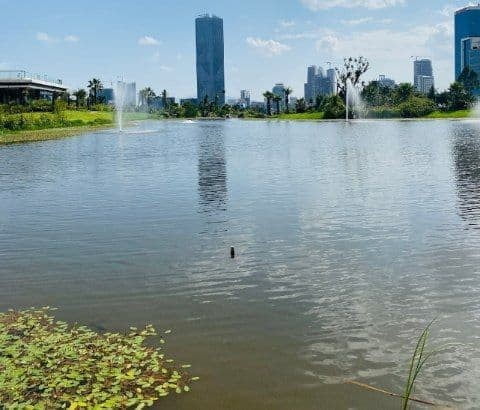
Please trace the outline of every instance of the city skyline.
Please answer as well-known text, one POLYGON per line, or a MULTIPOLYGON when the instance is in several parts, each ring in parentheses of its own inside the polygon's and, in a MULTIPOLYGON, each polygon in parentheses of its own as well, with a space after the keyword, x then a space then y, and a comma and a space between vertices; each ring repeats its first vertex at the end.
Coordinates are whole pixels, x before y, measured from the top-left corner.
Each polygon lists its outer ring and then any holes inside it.
POLYGON ((88 0, 80 6, 52 0, 45 3, 55 11, 36 19, 27 12, 28 5, 1 0, 2 10, 12 16, 5 23, 4 34, 8 40, 1 44, 0 69, 23 69, 48 73, 63 80, 71 88, 84 87, 89 78, 98 77, 107 83, 123 78, 127 81, 136 81, 139 90, 146 85, 158 90, 166 88, 173 97, 184 98, 196 96, 195 52, 195 17, 207 11, 223 18, 225 33, 225 65, 226 97, 237 97, 242 89, 252 90, 252 100, 259 100, 263 92, 277 82, 293 87, 295 96, 303 96, 306 66, 315 65, 324 66, 327 61, 340 66, 343 57, 362 54, 371 61, 371 69, 366 76, 367 80, 375 79, 382 73, 398 82, 411 81, 411 55, 433 59, 436 85, 440 89, 445 89, 454 79, 454 50, 453 31, 454 11, 471 3, 455 0, 415 2, 411 0, 366 0, 362 1, 292 0, 279 1, 267 0, 260 5, 249 0, 242 3, 226 4, 211 0, 205 1, 201 10, 194 1, 181 1, 181 6, 170 0, 158 4, 152 1, 143 1, 144 7, 128 4, 116 9, 113 2, 107 1, 98 4, 88 0), (92 18, 90 8, 96 9, 92 18))

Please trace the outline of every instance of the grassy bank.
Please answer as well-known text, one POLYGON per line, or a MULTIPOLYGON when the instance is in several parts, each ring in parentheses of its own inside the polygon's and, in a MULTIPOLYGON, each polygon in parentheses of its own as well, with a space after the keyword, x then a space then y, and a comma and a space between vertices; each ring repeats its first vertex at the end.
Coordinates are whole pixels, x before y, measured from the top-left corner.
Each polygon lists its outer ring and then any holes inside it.
MULTIPOLYGON (((10 128, 0 127, 0 144, 40 141, 63 138, 80 134, 87 131, 107 128, 112 126, 115 120, 113 112, 105 111, 85 111, 67 110, 60 113, 31 113, 3 115, 3 121, 9 121, 10 128)), ((151 118, 150 114, 138 112, 132 112, 124 114, 124 121, 134 121, 145 120, 151 118)))
MULTIPOLYGON (((449 111, 451 112, 436 111, 426 116, 419 118, 436 119, 456 119, 469 118, 472 114, 472 110, 460 110, 458 111, 449 111)), ((284 113, 277 116, 273 116, 272 118, 276 118, 282 120, 321 120, 325 118, 323 112, 309 112, 307 113, 294 113, 286 114, 284 113)), ((399 116, 397 117, 385 116, 385 118, 403 118, 399 116)), ((371 118, 382 119, 381 117, 375 117, 377 116, 371 118)))
POLYGON ((307 113, 290 113, 288 114, 284 113, 277 116, 278 119, 285 120, 320 120, 324 118, 324 116, 323 112, 309 112, 307 113))

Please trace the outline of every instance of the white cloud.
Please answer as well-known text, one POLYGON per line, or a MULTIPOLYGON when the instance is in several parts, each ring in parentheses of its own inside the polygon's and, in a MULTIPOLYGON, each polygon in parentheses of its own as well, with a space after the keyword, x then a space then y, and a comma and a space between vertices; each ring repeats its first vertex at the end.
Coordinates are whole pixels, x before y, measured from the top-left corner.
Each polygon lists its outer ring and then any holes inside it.
POLYGON ((59 40, 58 39, 49 35, 48 33, 42 32, 37 32, 36 37, 37 40, 42 42, 49 43, 55 42, 59 40))
POLYGON ((300 0, 302 4, 311 10, 315 11, 339 7, 346 8, 352 8, 361 7, 371 9, 378 9, 396 6, 397 5, 404 4, 405 0, 300 0))
POLYGON ((140 38, 139 37, 138 43, 139 45, 146 46, 155 46, 160 44, 160 41, 155 38, 151 36, 147 36, 147 35, 140 38))
POLYGON ((271 39, 269 40, 265 40, 258 38, 249 37, 245 40, 249 46, 255 49, 264 56, 269 57, 278 56, 292 49, 287 45, 271 39))
POLYGON ((366 17, 364 18, 348 20, 341 20, 342 24, 347 25, 359 25, 372 21, 372 18, 370 17, 366 17))
POLYGON ((288 28, 293 27, 297 24, 294 21, 280 20, 279 23, 280 26, 284 28, 288 28))
POLYGON ((172 68, 168 66, 162 65, 158 68, 162 71, 169 72, 173 71, 173 68, 172 68))
POLYGON ((78 42, 80 40, 79 37, 78 37, 74 35, 67 35, 64 37, 64 41, 67 42, 78 42))

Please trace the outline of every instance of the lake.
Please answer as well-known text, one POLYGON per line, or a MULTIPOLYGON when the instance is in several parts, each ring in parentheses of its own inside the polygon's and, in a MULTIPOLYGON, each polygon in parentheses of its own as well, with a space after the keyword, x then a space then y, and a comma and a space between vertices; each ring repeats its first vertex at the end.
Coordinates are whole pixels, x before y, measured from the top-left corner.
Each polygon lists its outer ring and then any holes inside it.
POLYGON ((172 329, 165 350, 181 362, 192 364, 192 373, 201 378, 188 394, 168 398, 160 403, 163 409, 399 409, 400 401, 344 383, 351 379, 400 393, 408 372, 408 361, 423 328, 436 316, 429 347, 446 346, 427 366, 419 381, 416 396, 463 409, 480 408, 480 121, 283 122, 230 120, 226 121, 154 121, 138 123, 126 132, 102 131, 65 139, 0 147, 0 309, 51 305, 59 308, 56 316, 104 331, 119 331, 149 323, 162 330, 172 329), (236 259, 230 259, 230 245, 236 248, 236 259))

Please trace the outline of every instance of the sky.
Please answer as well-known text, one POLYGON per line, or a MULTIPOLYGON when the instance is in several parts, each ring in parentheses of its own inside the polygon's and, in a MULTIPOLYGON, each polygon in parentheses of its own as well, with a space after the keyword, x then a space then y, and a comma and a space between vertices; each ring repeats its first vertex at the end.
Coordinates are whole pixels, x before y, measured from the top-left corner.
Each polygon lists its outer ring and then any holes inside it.
POLYGON ((329 62, 338 67, 347 56, 365 56, 372 65, 365 79, 370 80, 384 74, 398 82, 413 81, 413 57, 432 58, 437 89, 445 89, 453 80, 453 15, 455 10, 473 3, 466 0, 160 0, 80 0, 74 1, 42 0, 26 0, 20 1, 0 0, 2 16, 0 51, 0 69, 22 69, 61 78, 72 89, 85 88, 88 80, 94 77, 100 78, 106 87, 121 78, 137 82, 137 90, 149 85, 157 92, 167 88, 169 95, 181 98, 196 97, 195 53, 195 16, 208 12, 224 18, 226 96, 238 99, 241 88, 251 90, 253 99, 260 100, 263 92, 279 82, 292 87, 296 96, 302 98, 307 66, 315 64, 327 67, 329 62))

